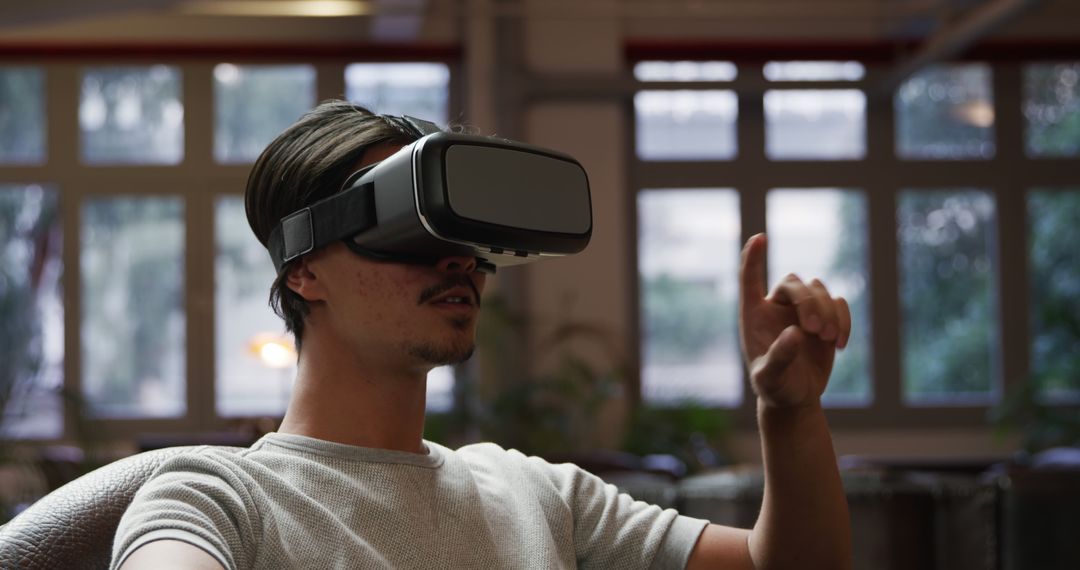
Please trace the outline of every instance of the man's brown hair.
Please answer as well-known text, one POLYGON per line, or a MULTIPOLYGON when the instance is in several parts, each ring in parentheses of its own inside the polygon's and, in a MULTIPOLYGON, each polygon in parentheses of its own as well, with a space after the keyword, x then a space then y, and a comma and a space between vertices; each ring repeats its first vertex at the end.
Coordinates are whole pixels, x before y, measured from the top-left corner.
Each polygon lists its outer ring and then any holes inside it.
MULTIPOLYGON (((395 122, 362 107, 345 101, 334 100, 322 103, 304 115, 269 144, 256 161, 248 178, 245 195, 245 209, 250 226, 261 243, 266 246, 271 232, 282 218, 319 200, 339 192, 348 176, 353 173, 367 148, 384 143, 409 144, 417 137, 395 122)), ((290 263, 280 271, 270 290, 269 304, 285 322, 287 330, 293 333, 298 351, 301 345, 305 318, 309 311, 308 302, 285 285, 290 263)))

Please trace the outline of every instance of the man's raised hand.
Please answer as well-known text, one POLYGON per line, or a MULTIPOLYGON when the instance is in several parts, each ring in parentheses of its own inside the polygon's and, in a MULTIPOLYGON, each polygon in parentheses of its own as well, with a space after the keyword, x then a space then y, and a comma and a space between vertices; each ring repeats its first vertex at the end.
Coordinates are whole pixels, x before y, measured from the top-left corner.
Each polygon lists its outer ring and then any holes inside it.
POLYGON ((846 347, 850 335, 851 321, 848 303, 841 297, 833 298, 817 278, 806 284, 793 274, 786 275, 766 296, 764 259, 768 240, 763 233, 749 239, 742 253, 740 276, 740 337, 754 391, 765 406, 792 407, 816 404, 826 387, 832 368, 836 349, 846 347))

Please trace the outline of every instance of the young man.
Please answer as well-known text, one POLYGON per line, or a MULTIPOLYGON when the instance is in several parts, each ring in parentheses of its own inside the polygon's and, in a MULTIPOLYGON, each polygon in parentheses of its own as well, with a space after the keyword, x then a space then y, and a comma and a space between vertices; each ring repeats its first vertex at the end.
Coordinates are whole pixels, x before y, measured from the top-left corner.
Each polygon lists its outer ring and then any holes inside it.
MULTIPOLYGON (((849 310, 843 299, 833 299, 818 280, 805 284, 789 275, 766 296, 763 280, 764 235, 749 240, 742 260, 740 314, 742 341, 758 403, 767 484, 761 515, 753 531, 724 527, 637 502, 575 466, 553 464, 487 443, 454 450, 422 440, 427 372, 436 366, 464 361, 472 352, 485 277, 472 257, 445 257, 433 265, 395 263, 363 257, 338 242, 289 262, 272 287, 271 301, 297 339, 299 361, 294 393, 281 427, 240 454, 211 449, 170 459, 140 491, 121 522, 114 546, 113 568, 566 568, 846 568, 852 564, 848 512, 820 399, 831 370, 835 350, 845 346, 850 332, 849 310)), ((281 218, 339 190, 350 173, 386 158, 419 136, 398 118, 378 116, 342 101, 322 104, 272 142, 253 167, 247 190, 247 214, 254 232, 264 244, 281 218)))

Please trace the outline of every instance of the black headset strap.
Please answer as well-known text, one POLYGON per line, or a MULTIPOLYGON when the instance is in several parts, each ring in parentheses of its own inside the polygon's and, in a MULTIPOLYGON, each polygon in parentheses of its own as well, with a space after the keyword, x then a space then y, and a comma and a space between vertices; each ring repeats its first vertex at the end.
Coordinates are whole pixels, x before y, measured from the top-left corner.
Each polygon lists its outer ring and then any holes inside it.
POLYGON ((373 188, 366 182, 361 188, 336 194, 319 201, 282 219, 280 224, 271 231, 267 246, 276 270, 279 274, 287 263, 313 250, 369 229, 376 224, 376 217, 373 188), (313 223, 318 218, 318 224, 313 223))
MULTIPOLYGON (((315 249, 354 235, 372 227, 378 222, 375 213, 373 187, 349 192, 340 192, 287 216, 271 231, 267 246, 276 270, 279 274, 288 262, 315 249), (317 227, 313 219, 319 219, 317 227)), ((435 123, 409 116, 382 115, 400 129, 419 138, 431 134, 443 132, 435 123)), ((365 173, 379 163, 375 163, 358 170, 347 178, 342 190, 350 188, 365 173)))

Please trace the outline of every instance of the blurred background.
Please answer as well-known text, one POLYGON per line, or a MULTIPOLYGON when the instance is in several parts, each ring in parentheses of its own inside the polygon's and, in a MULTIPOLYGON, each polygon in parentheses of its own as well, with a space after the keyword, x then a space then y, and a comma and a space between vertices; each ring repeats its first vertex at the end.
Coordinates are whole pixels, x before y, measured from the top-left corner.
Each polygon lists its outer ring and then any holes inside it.
POLYGON ((770 283, 789 272, 822 279, 853 306, 855 333, 838 361, 825 399, 855 521, 857 566, 868 568, 1077 568, 1080 559, 1080 160, 1080 2, 1057 0, 41 0, 0 5, 0 503, 5 520, 55 487, 99 465, 146 449, 200 443, 246 445, 277 426, 291 391, 295 360, 291 339, 266 304, 273 268, 244 219, 242 192, 251 163, 272 138, 320 100, 343 97, 383 113, 406 114, 563 150, 577 157, 589 170, 594 202, 594 241, 582 255, 498 272, 487 294, 476 359, 429 375, 427 438, 453 446, 483 439, 590 468, 637 496, 721 523, 751 525, 760 501, 759 444, 736 331, 737 260, 744 239, 768 230, 770 283))

